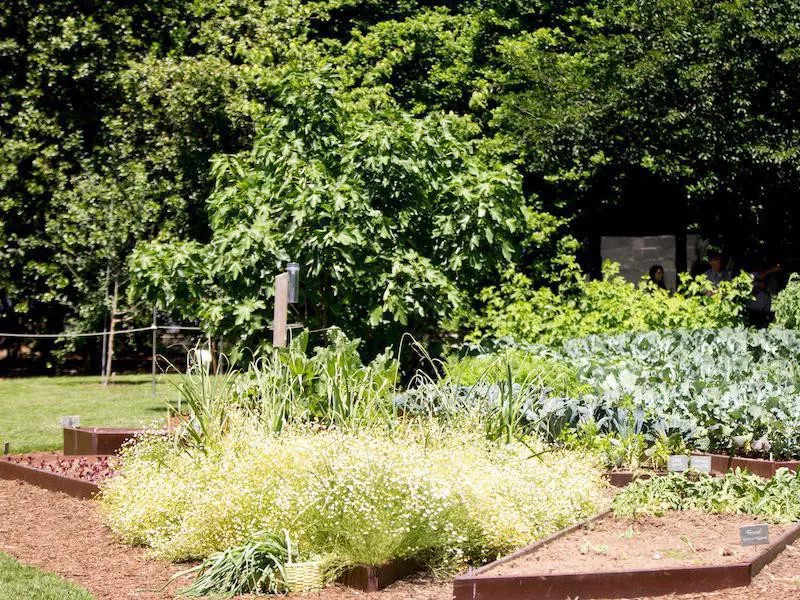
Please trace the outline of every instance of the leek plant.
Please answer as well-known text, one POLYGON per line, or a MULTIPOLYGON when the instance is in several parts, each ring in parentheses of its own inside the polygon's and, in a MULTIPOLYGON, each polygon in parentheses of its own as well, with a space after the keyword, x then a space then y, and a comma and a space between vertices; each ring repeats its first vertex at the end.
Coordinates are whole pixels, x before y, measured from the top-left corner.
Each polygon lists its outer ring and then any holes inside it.
POLYGON ((281 535, 265 533, 258 534, 253 541, 212 554, 198 565, 175 575, 173 579, 192 574, 197 574, 195 581, 187 588, 181 591, 182 595, 193 596, 220 595, 224 597, 230 597, 243 594, 280 593, 286 591, 284 565, 291 560, 288 534, 285 530, 281 535))
POLYGON ((229 417, 229 405, 237 375, 236 371, 226 369, 227 361, 222 354, 218 360, 215 372, 211 373, 203 364, 191 364, 186 374, 181 374, 179 381, 175 384, 188 410, 189 419, 185 426, 180 429, 180 438, 195 447, 205 449, 218 443, 226 431, 229 417))
POLYGON ((392 399, 396 391, 398 364, 387 351, 365 366, 357 353, 358 340, 348 340, 338 328, 328 332, 328 346, 317 348, 312 356, 307 355, 308 333, 304 332, 295 338, 287 349, 276 349, 251 364, 247 374, 239 378, 236 388, 234 403, 256 417, 267 431, 279 433, 290 423, 317 423, 322 426, 355 429, 391 423, 395 415, 392 399))

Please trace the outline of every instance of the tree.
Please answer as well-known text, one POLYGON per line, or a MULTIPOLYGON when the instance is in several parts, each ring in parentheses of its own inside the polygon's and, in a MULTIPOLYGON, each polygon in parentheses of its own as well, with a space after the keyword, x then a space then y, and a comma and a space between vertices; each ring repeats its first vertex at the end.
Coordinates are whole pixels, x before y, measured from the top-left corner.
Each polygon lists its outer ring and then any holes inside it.
POLYGON ((336 325, 381 347, 407 329, 418 335, 430 334, 472 301, 474 291, 498 279, 505 266, 520 260, 523 247, 541 248, 542 271, 552 270, 554 263, 544 260, 546 252, 558 254, 558 224, 522 196, 519 177, 513 167, 492 162, 477 150, 475 126, 466 119, 434 112, 420 119, 400 110, 379 93, 372 98, 344 94, 329 68, 310 75, 295 73, 280 81, 277 100, 250 152, 218 156, 213 163, 217 184, 206 205, 213 235, 208 243, 163 241, 139 247, 133 260, 134 294, 152 301, 159 298, 187 315, 199 316, 205 328, 241 346, 257 347, 269 325, 271 284, 283 261, 296 260, 303 266, 304 303, 299 316, 309 327, 336 325))
MULTIPOLYGON (((16 316, 31 326, 53 331, 64 327, 96 330, 105 317, 110 281, 127 281, 127 257, 137 242, 157 236, 207 239, 208 228, 202 207, 213 186, 209 159, 218 152, 235 152, 251 144, 255 125, 269 99, 260 96, 260 78, 270 78, 269 70, 304 37, 310 10, 293 0, 269 2, 159 0, 143 3, 15 0, 0 7, 0 155, 0 258, 5 268, 0 273, 0 292, 13 299, 16 316)), ((125 306, 130 314, 148 319, 152 307, 125 306)))
POLYGON ((528 173, 534 174, 539 188, 547 197, 574 198, 568 209, 581 212, 584 225, 620 206, 636 214, 652 212, 651 205, 640 200, 663 194, 662 213, 677 215, 681 227, 697 223, 703 230, 721 232, 730 244, 746 239, 789 236, 798 216, 792 198, 798 185, 800 87, 797 76, 798 45, 797 2, 754 0, 744 2, 616 0, 577 8, 558 26, 525 33, 500 41, 501 66, 496 72, 495 84, 502 92, 494 123, 507 146, 522 155, 528 173))

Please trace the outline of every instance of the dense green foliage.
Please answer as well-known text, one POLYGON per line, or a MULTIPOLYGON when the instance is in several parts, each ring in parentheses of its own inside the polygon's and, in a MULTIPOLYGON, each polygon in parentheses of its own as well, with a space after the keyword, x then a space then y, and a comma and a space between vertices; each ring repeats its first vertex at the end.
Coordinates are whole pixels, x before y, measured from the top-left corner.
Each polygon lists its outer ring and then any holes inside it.
POLYGON ((770 480, 737 469, 721 477, 695 473, 677 474, 634 481, 616 496, 613 503, 614 513, 619 516, 661 515, 670 510, 692 510, 717 514, 749 514, 777 523, 793 523, 800 519, 800 480, 796 473, 781 468, 770 480))
POLYGON ((470 305, 471 293, 493 280, 496 273, 519 260, 523 248, 545 256, 556 243, 548 239, 558 225, 551 216, 540 214, 522 195, 520 178, 514 169, 489 161, 477 153, 469 122, 441 114, 416 119, 373 98, 354 104, 335 91, 340 82, 326 74, 309 76, 288 73, 277 93, 278 108, 269 112, 250 152, 215 159, 216 186, 207 205, 213 235, 207 244, 160 242, 140 248, 133 260, 134 291, 199 320, 207 331, 257 347, 271 316, 271 278, 285 260, 296 258, 302 266, 304 295, 301 317, 311 326, 335 323, 353 333, 378 335, 379 339, 398 339, 402 329, 424 334, 433 331, 461 307, 470 305))
MULTIPOLYGON (((726 243, 733 245, 769 234, 769 226, 762 219, 766 210, 776 218, 797 222, 790 191, 798 187, 798 88, 796 75, 800 29, 797 25, 797 3, 759 0, 734 1, 660 0, 649 2, 614 0, 583 3, 580 8, 564 10, 557 26, 518 32, 498 42, 499 64, 496 69, 499 104, 492 117, 504 141, 519 152, 529 172, 553 182, 553 192, 576 196, 573 205, 589 220, 603 217, 617 205, 647 220, 674 223, 696 222, 727 235, 726 243)), ((792 225, 783 223, 784 235, 790 235, 792 225)))
POLYGON ((789 329, 800 329, 800 279, 796 274, 792 274, 786 287, 775 298, 772 305, 775 315, 774 325, 778 327, 789 329))
POLYGON ((487 306, 481 314, 465 316, 464 320, 474 328, 473 337, 477 339, 508 337, 518 341, 543 344, 557 344, 570 339, 592 335, 654 330, 718 328, 739 325, 745 299, 749 296, 752 285, 750 277, 744 273, 732 282, 722 282, 716 288, 702 276, 695 279, 685 278, 677 293, 671 294, 648 283, 637 286, 620 277, 614 264, 606 263, 602 280, 587 281, 578 277, 571 288, 557 294, 547 287, 536 287, 528 277, 518 272, 509 272, 501 286, 484 289, 481 295, 487 306))
POLYGON ((577 371, 554 357, 532 353, 519 348, 509 347, 492 354, 468 354, 464 356, 450 356, 442 368, 443 383, 471 386, 482 381, 494 384, 504 381, 510 369, 514 383, 538 381, 545 387, 555 390, 558 394, 569 396, 579 393, 582 384, 578 380, 577 371))
POLYGON ((38 329, 97 328, 107 308, 106 293, 116 279, 125 290, 132 275, 136 283, 125 308, 131 319, 144 318, 158 298, 162 310, 193 319, 236 345, 255 345, 265 327, 273 275, 287 257, 305 265, 305 297, 299 318, 310 324, 336 324, 355 334, 379 325, 369 344, 383 348, 401 328, 428 333, 487 286, 497 290, 502 272, 525 288, 558 281, 564 268, 574 264, 575 243, 565 226, 582 236, 618 207, 634 216, 653 212, 643 193, 665 200, 665 228, 692 226, 739 241, 769 231, 779 241, 790 235, 796 218, 791 199, 797 186, 797 4, 794 0, 611 2, 447 2, 162 0, 147 3, 14 0, 0 7, 0 260, 0 293, 13 302, 13 320, 38 329), (133 275, 127 257, 139 245, 133 275))

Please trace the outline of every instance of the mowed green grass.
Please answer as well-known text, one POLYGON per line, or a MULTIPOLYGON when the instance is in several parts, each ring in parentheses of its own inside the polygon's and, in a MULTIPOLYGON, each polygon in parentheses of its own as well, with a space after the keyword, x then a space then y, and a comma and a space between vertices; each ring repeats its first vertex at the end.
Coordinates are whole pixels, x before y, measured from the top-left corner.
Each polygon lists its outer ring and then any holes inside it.
POLYGON ((155 401, 151 394, 151 380, 149 375, 116 376, 114 383, 103 388, 98 377, 45 377, 0 379, 0 452, 4 443, 9 441, 11 453, 61 449, 63 442, 60 420, 62 416, 78 415, 82 426, 139 427, 164 424, 167 416, 167 402, 177 400, 179 394, 173 383, 179 383, 180 375, 158 375, 155 401))
POLYGON ((64 580, 56 575, 31 567, 25 566, 6 554, 0 552, 0 600, 92 600, 92 596, 86 590, 64 580))

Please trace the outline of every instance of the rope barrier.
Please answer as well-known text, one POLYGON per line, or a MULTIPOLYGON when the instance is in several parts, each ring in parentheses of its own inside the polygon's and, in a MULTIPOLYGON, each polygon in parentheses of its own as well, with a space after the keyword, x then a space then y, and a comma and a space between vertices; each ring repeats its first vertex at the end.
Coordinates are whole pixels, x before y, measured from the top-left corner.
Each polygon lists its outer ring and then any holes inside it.
MULTIPOLYGON (((15 338, 42 339, 73 338, 77 338, 98 336, 99 337, 112 335, 111 331, 103 332, 74 333, 48 334, 7 333, 0 332, 0 338, 6 337, 15 338)), ((164 325, 152 326, 114 331, 113 335, 159 330, 203 331, 202 328, 196 327, 174 326, 164 325)), ((304 328, 304 324, 288 324, 287 329, 297 329, 304 328)), ((309 333, 317 333, 330 330, 333 327, 328 327, 319 329, 309 330, 309 333)))
POLYGON ((59 334, 38 334, 16 333, 4 333, 0 332, 0 337, 44 339, 71 338, 90 337, 97 337, 140 332, 158 330, 171 330, 202 331, 200 327, 166 326, 162 325, 156 326, 151 325, 146 327, 123 330, 81 333, 70 333, 66 332, 59 334))
MULTIPOLYGON (((56 334, 8 333, 0 332, 0 337, 36 339, 80 338, 85 337, 100 337, 112 335, 112 331, 105 331, 103 332, 69 333, 67 332, 56 334)), ((151 325, 146 327, 136 328, 124 330, 114 330, 113 335, 159 330, 204 331, 199 327, 164 325, 151 325)), ((318 329, 308 330, 310 334, 322 332, 332 329, 332 326, 318 329)), ((301 323, 287 325, 288 329, 298 329, 306 327, 301 323)))

